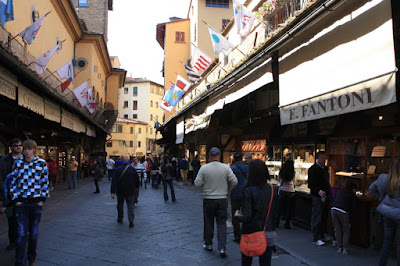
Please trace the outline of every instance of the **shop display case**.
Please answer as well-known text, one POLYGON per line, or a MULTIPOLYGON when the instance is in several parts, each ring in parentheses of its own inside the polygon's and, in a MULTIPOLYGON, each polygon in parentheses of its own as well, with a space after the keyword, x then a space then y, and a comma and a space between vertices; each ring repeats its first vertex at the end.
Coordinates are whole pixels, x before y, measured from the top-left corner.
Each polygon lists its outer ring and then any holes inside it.
POLYGON ((207 154, 206 145, 199 145, 199 150, 197 151, 199 151, 198 155, 200 156, 198 158, 202 167, 204 165, 207 163, 207 154))
POLYGON ((252 154, 253 159, 259 159, 263 161, 266 161, 266 155, 265 157, 266 147, 266 141, 264 140, 249 140, 247 141, 243 141, 242 144, 242 148, 241 150, 243 154, 248 153, 252 154))

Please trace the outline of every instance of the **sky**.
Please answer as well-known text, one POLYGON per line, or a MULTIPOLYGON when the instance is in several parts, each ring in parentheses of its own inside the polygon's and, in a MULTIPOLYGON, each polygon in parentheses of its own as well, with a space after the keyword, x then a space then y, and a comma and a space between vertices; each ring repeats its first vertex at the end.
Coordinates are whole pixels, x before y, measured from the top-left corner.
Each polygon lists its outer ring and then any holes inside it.
POLYGON ((164 51, 156 40, 156 25, 164 22, 168 22, 170 17, 175 17, 186 18, 187 16, 190 0, 113 0, 113 11, 109 11, 108 48, 110 56, 118 56, 121 63, 121 68, 127 70, 127 76, 146 78, 163 85, 164 81, 161 73, 164 56, 164 51))

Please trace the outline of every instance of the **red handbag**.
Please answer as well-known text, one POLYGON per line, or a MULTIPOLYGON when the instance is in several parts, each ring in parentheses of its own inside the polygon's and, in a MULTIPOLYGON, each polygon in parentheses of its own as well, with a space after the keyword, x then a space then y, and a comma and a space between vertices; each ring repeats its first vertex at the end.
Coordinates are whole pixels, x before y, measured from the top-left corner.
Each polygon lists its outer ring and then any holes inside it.
POLYGON ((244 255, 252 257, 259 256, 263 255, 266 251, 267 247, 267 242, 265 234, 265 230, 268 219, 271 206, 273 198, 274 190, 272 186, 271 184, 271 197, 268 210, 264 227, 262 231, 258 231, 250 234, 241 234, 240 249, 241 251, 244 255))

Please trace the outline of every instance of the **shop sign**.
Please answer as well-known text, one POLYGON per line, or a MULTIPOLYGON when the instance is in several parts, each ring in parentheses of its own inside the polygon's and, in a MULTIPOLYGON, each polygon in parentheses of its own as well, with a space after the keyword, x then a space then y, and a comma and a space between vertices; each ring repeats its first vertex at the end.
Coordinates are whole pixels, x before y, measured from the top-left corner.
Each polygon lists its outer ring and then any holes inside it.
POLYGON ((92 137, 96 137, 96 133, 95 129, 88 125, 86 125, 86 135, 92 137))
POLYGON ((40 96, 30 90, 19 84, 18 89, 18 105, 22 106, 34 112, 43 116, 44 116, 44 102, 43 97, 40 96))
POLYGON ((16 100, 16 86, 13 85, 5 80, 1 78, 0 79, 0 95, 2 95, 9 98, 13 100, 16 100))
POLYGON ((44 114, 45 119, 59 123, 61 122, 61 116, 60 107, 53 103, 49 100, 45 99, 45 116, 44 114))
POLYGON ((74 131, 74 122, 73 115, 64 109, 62 109, 61 118, 61 126, 65 128, 67 128, 74 131))
POLYGON ((74 131, 78 133, 86 133, 86 128, 85 124, 77 117, 75 116, 73 117, 74 121, 74 125, 75 125, 74 131))

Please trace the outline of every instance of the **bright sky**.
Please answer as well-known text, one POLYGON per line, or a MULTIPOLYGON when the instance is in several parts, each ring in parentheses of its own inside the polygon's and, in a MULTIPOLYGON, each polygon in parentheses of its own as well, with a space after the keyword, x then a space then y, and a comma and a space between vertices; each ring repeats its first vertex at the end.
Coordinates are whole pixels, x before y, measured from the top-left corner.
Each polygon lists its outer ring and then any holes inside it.
POLYGON ((118 56, 121 63, 121 68, 127 70, 127 76, 146 78, 163 85, 164 81, 161 73, 164 55, 164 51, 156 40, 156 24, 166 22, 168 22, 170 17, 175 17, 186 18, 188 11, 190 0, 114 0, 113 9, 115 10, 109 12, 108 47, 110 56, 118 56))

